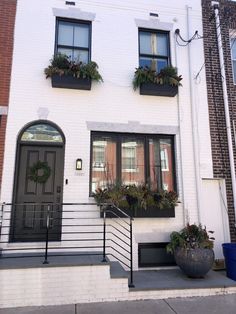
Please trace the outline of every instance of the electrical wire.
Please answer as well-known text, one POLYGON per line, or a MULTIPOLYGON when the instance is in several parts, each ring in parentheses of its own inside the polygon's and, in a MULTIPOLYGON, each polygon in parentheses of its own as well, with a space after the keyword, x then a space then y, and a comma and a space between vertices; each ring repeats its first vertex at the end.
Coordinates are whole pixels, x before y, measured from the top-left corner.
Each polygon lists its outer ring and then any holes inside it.
POLYGON ((179 29, 176 29, 175 33, 176 37, 176 44, 177 42, 178 46, 180 46, 184 47, 189 45, 193 40, 196 40, 203 39, 203 36, 200 36, 198 33, 198 31, 195 31, 195 32, 191 38, 186 40, 186 39, 183 38, 181 34, 179 29))
POLYGON ((206 64, 206 62, 204 62, 200 69, 194 78, 194 80, 197 80, 200 75, 201 72, 204 68, 206 64))

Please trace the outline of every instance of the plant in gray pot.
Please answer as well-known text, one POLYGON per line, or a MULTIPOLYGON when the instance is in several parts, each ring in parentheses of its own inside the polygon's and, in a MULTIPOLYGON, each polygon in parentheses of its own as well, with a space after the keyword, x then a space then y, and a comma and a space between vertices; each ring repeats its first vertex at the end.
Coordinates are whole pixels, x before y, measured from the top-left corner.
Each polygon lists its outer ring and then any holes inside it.
POLYGON ((215 233, 212 231, 207 231, 205 226, 204 228, 200 223, 199 225, 193 224, 188 224, 179 232, 172 232, 170 236, 170 242, 167 247, 167 251, 173 253, 175 258, 176 263, 180 268, 188 277, 195 278, 201 278, 205 276, 212 267, 214 261, 214 257, 213 244, 214 238, 209 235, 215 233))

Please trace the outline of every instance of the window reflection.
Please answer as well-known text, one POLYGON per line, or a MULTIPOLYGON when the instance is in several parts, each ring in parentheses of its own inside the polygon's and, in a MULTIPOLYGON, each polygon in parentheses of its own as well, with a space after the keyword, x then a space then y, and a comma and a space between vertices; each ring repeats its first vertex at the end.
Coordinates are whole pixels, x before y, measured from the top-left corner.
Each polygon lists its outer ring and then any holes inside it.
POLYGON ((171 140, 169 139, 161 139, 160 142, 160 146, 161 166, 162 186, 162 188, 165 190, 169 190, 167 191, 173 190, 174 186, 173 181, 173 177, 172 173, 173 171, 172 166, 173 168, 172 153, 171 140))
POLYGON ((92 162, 92 193, 98 188, 104 188, 110 184, 114 183, 116 179, 116 142, 110 138, 102 138, 93 139, 92 155, 93 153, 92 162))
POLYGON ((140 184, 145 182, 144 171, 144 144, 143 140, 127 138, 122 140, 122 146, 121 155, 122 177, 122 182, 125 184, 129 185, 136 184, 140 184))
POLYGON ((21 141, 32 141, 53 142, 61 142, 62 144, 63 140, 61 134, 52 126, 48 124, 38 124, 31 126, 27 129, 24 132, 21 138, 21 141))

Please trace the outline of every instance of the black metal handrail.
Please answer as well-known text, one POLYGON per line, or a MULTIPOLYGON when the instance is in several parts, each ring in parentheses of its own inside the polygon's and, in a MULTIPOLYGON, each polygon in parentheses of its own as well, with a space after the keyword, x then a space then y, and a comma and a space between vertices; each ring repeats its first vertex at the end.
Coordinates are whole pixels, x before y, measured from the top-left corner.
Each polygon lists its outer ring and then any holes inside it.
MULTIPOLYGON (((133 218, 128 215, 122 210, 114 205, 104 203, 99 205, 103 217, 97 216, 94 217, 90 215, 100 213, 97 209, 83 209, 79 208, 85 206, 98 205, 95 203, 2 203, 0 206, 0 233, 1 231, 0 245, 9 243, 10 238, 17 235, 14 231, 12 215, 12 211, 16 208, 21 206, 28 207, 27 212, 35 215, 40 213, 39 217, 34 217, 34 221, 45 224, 44 230, 36 234, 41 237, 38 245, 27 245, 23 247, 3 247, 4 253, 0 258, 20 258, 25 256, 22 252, 27 253, 27 257, 33 257, 37 254, 44 257, 43 265, 50 263, 50 256, 61 256, 61 253, 68 256, 81 255, 102 255, 102 261, 107 263, 107 257, 111 256, 129 269, 130 275, 129 286, 134 288, 133 279, 133 259, 132 236, 132 228, 133 218), (52 240, 49 238, 59 233, 51 230, 55 225, 60 227, 60 240, 52 240), (54 245, 55 241, 65 245, 58 247, 54 245), (62 215, 59 218, 51 216, 55 213, 62 215), (17 256, 12 254, 5 255, 12 252, 19 253, 17 256), (76 206, 76 209, 66 208, 71 206, 76 206), (66 245, 71 242, 75 244, 71 246, 66 245), (67 250, 77 250, 72 253, 67 250), (91 250, 88 252, 80 251, 82 250, 91 250), (88 236, 80 238, 79 235, 88 236), (33 250, 35 253, 30 256, 33 250), (80 228, 76 231, 74 228, 80 228), (85 226, 87 230, 83 230, 85 226), (80 222, 85 220, 85 223, 80 222), (88 230, 91 227, 93 230, 88 230), (116 219, 109 219, 112 217, 116 219), (82 246, 77 243, 83 244, 82 246)), ((14 223, 21 218, 14 217, 14 223)))

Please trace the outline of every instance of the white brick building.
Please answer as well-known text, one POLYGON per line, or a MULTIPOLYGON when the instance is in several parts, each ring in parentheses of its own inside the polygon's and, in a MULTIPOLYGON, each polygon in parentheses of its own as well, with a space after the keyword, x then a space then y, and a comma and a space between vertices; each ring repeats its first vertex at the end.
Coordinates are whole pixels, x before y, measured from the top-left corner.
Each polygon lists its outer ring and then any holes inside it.
MULTIPOLYGON (((58 149, 60 156, 55 172, 58 176, 53 198, 38 198, 43 202, 94 202, 90 192, 96 185, 93 174, 96 143, 105 142, 107 137, 116 148, 115 167, 115 179, 122 177, 125 168, 122 163, 125 157, 135 159, 133 155, 124 156, 125 144, 131 142, 141 146, 143 163, 139 168, 143 167, 143 176, 142 181, 147 182, 151 175, 151 161, 150 142, 156 142, 159 149, 163 139, 171 146, 173 152, 168 161, 168 168, 159 171, 161 178, 157 185, 166 189, 163 172, 172 168, 172 188, 178 192, 181 203, 175 209, 175 217, 167 218, 136 218, 134 222, 134 267, 138 269, 138 244, 168 242, 170 233, 183 227, 187 220, 191 222, 202 222, 216 231, 216 255, 221 257, 220 243, 227 240, 228 234, 227 224, 221 223, 225 218, 221 203, 222 194, 219 189, 224 183, 213 180, 211 148, 208 118, 205 72, 200 70, 204 63, 203 44, 202 39, 194 40, 188 45, 182 45, 176 41, 175 29, 179 29, 182 37, 188 39, 193 36, 196 30, 202 35, 201 1, 182 0, 178 1, 151 0, 123 1, 106 0, 100 1, 91 0, 75 1, 75 6, 62 0, 18 0, 16 19, 12 75, 1 198, 1 202, 27 202, 33 199, 23 199, 20 191, 22 186, 27 187, 19 179, 26 166, 26 156, 34 152, 35 144, 30 136, 26 142, 23 134, 29 126, 41 124, 51 125, 57 129, 66 140, 57 146, 41 143, 41 154, 52 160, 58 149), (51 79, 45 79, 44 70, 55 52, 63 51, 68 53, 68 49, 74 53, 79 51, 79 55, 97 62, 104 83, 92 83, 92 90, 82 90, 51 87, 51 79), (177 97, 144 96, 133 90, 132 84, 135 68, 153 57, 159 66, 163 63, 175 65, 183 78, 177 97), (161 54, 158 50, 147 58, 150 53, 144 45, 150 40, 160 46, 161 54), (82 171, 75 168, 77 159, 82 159, 82 171), (77 35, 85 36, 82 43, 76 44, 77 35), (68 45, 66 37, 72 34, 74 41, 68 45)), ((34 194, 38 187, 30 185, 27 195, 34 194)), ((34 241, 34 236, 28 231, 26 241, 34 241)), ((18 242, 23 239, 16 236, 9 240, 18 242)), ((160 154, 159 161, 167 162, 160 154)), ((14 217, 18 217, 16 212, 12 219, 14 226, 14 217)), ((99 156, 98 163, 104 157, 99 156)))

